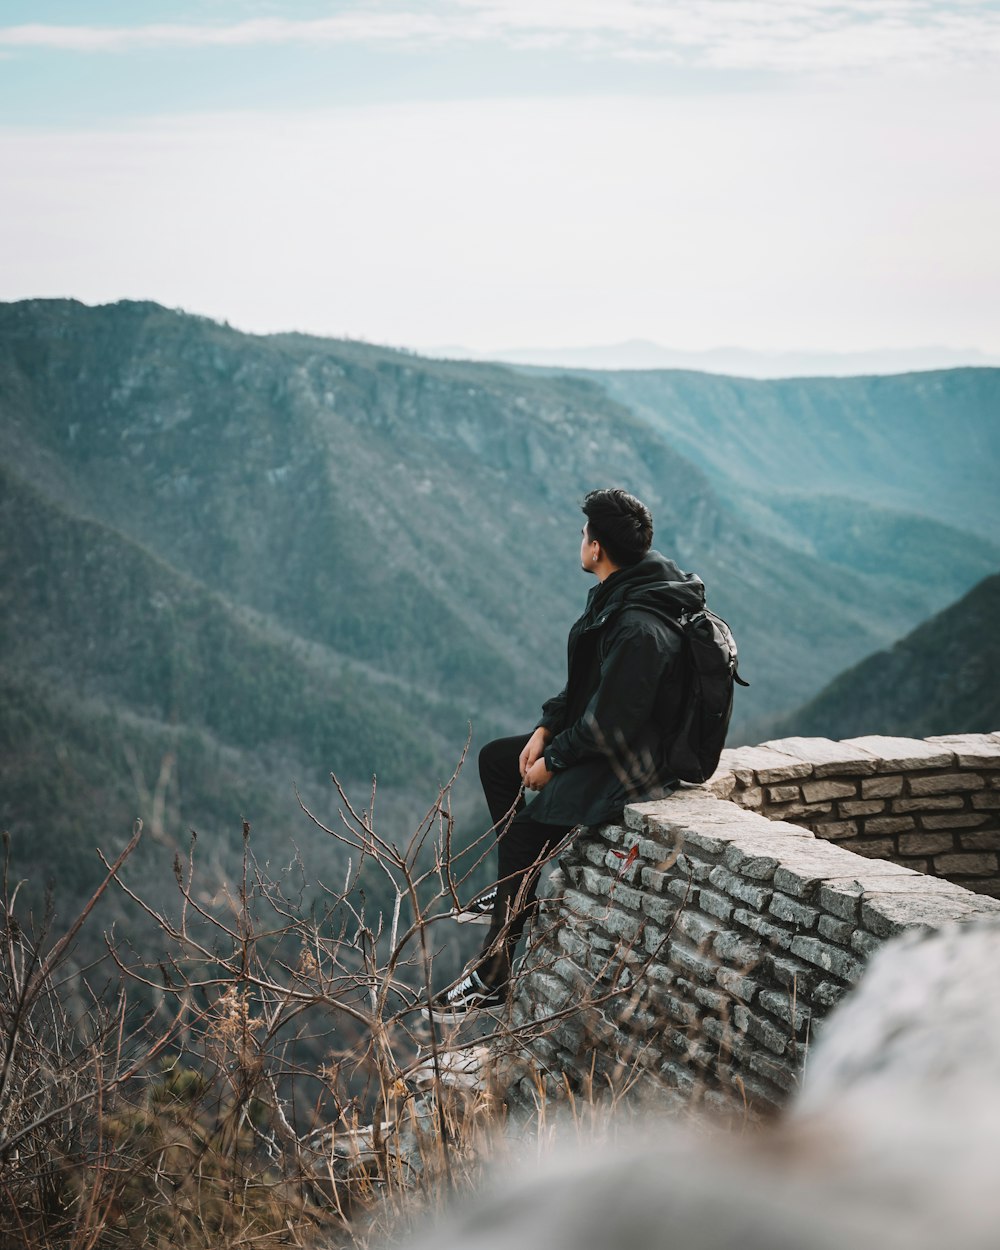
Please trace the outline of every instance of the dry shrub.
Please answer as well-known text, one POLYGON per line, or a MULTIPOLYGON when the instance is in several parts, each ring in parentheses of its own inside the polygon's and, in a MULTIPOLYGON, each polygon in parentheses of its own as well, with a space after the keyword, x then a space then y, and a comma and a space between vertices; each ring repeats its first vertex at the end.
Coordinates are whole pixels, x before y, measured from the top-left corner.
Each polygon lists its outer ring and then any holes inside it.
POLYGON ((341 843, 348 863, 344 881, 306 904, 301 883, 273 879, 253 858, 250 825, 243 822, 243 871, 235 884, 200 881, 195 839, 175 865, 176 905, 158 911, 130 886, 127 862, 142 828, 113 862, 105 861, 107 877, 58 941, 43 923, 36 932, 19 918, 18 891, 4 874, 0 943, 0 1245, 56 1250, 132 1246, 200 1248, 367 1245, 400 1238, 459 1190, 478 1185, 489 1160, 546 1142, 549 1100, 556 1092, 576 1125, 593 1128, 595 1109, 629 1090, 637 1068, 624 1054, 619 1079, 575 1097, 535 1066, 525 1043, 580 1012, 623 1000, 614 969, 565 1011, 515 1026, 509 1012, 475 1034, 440 1037, 419 1012, 443 966, 457 976, 455 956, 437 949, 439 935, 477 865, 493 849, 492 831, 460 855, 454 854, 450 796, 453 776, 403 847, 382 836, 374 825, 375 788, 368 809, 358 811, 336 780, 342 819, 334 829, 305 812, 315 829, 341 843), (124 891, 160 934, 154 955, 109 942, 104 968, 74 968, 74 939, 109 888, 124 891), (536 1114, 514 1125, 506 1121, 503 1092, 518 1064, 537 1084, 536 1114), (453 1084, 449 1065, 478 1046, 490 1057, 473 1088, 453 1084), (364 898, 377 880, 384 905, 368 910, 364 898), (422 1084, 412 1077, 416 1062, 426 1071, 422 1084))

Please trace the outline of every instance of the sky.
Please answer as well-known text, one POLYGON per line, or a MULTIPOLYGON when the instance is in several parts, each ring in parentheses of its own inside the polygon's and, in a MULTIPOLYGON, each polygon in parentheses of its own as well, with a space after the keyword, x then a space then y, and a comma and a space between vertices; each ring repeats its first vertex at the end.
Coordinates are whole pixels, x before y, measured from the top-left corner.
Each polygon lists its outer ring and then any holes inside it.
POLYGON ((340 0, 208 0, 187 4, 101 0, 0 0, 0 298, 151 299, 258 332, 301 330, 428 350, 446 344, 478 350, 614 343, 637 337, 693 352, 732 344, 759 351, 907 349, 936 345, 1000 354, 1000 0, 340 0))

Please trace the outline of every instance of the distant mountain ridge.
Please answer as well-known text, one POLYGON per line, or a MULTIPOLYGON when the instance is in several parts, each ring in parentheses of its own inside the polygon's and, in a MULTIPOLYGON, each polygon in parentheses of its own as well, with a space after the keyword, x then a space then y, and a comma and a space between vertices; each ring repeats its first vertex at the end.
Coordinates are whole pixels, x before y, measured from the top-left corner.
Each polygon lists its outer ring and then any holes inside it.
POLYGON ((425 350, 428 356, 449 359, 463 359, 587 370, 680 370, 768 380, 796 377, 851 377, 861 375, 893 374, 967 367, 1000 367, 1000 354, 935 346, 919 348, 858 351, 767 351, 728 346, 699 350, 672 349, 642 338, 617 343, 582 347, 520 348, 478 351, 457 346, 444 346, 425 350))
POLYGON ((927 621, 889 649, 873 655, 839 676, 804 707, 781 721, 776 731, 777 737, 814 734, 838 738, 878 734, 923 737, 957 732, 994 732, 1000 723, 1000 573, 983 580, 959 601, 927 621))
MULTIPOLYGON (((1000 543, 1000 495, 995 486, 1000 460, 1000 369, 963 369, 889 377, 798 379, 764 382, 677 372, 605 372, 572 375, 592 378, 706 472, 717 488, 729 489, 738 509, 744 497, 752 495, 758 503, 788 495, 833 496, 878 507, 918 513, 1000 543)), ((759 514, 752 523, 768 528, 759 514)))

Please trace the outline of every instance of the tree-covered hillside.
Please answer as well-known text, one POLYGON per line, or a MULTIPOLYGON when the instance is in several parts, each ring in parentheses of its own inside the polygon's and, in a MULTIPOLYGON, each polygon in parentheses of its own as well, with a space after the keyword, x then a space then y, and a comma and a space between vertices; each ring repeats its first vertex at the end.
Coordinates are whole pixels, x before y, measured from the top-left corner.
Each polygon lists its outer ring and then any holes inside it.
MULTIPOLYGON (((705 578, 711 605, 732 622, 751 689, 740 694, 732 740, 754 721, 801 704, 838 672, 897 637, 998 564, 991 542, 926 521, 927 567, 907 558, 885 576, 901 523, 864 521, 874 539, 830 543, 829 529, 848 526, 842 500, 821 513, 753 516, 752 493, 717 484, 683 452, 672 428, 616 401, 592 378, 531 374, 491 365, 434 361, 367 345, 291 335, 257 337, 144 302, 89 308, 69 300, 0 305, 0 428, 2 439, 0 676, 8 691, 0 814, 19 844, 50 870, 49 847, 62 846, 69 860, 103 828, 148 813, 157 759, 173 758, 166 839, 182 840, 191 825, 222 847, 238 844, 239 819, 265 813, 277 846, 296 828, 292 781, 319 795, 329 769, 364 790, 377 772, 385 817, 400 831, 425 810, 461 753, 471 723, 473 753, 488 736, 532 726, 540 703, 563 684, 566 633, 590 586, 578 568, 579 501, 594 486, 622 484, 648 501, 656 519, 656 545, 705 578), (88 798, 69 805, 67 786, 88 798)), ((729 395, 705 377, 699 417, 707 433, 727 427, 729 395)), ((476 833, 483 816, 472 764, 456 792, 456 804, 476 833)), ((775 489, 807 485, 785 449, 773 457, 796 482, 776 481, 775 489)), ((687 406, 694 412, 697 385, 686 377, 687 406)))
POLYGON ((628 406, 708 474, 714 483, 768 498, 786 493, 800 496, 823 495, 923 515, 997 542, 1000 538, 1000 498, 996 489, 996 467, 1000 459, 1000 368, 962 368, 911 374, 849 378, 800 378, 764 381, 659 370, 578 374, 600 382, 614 399, 628 406))
POLYGON ((1000 573, 984 580, 954 605, 927 621, 888 650, 874 654, 833 681, 818 696, 778 725, 776 736, 819 734, 837 739, 874 733, 918 737, 961 732, 994 732, 1000 728, 1000 573))

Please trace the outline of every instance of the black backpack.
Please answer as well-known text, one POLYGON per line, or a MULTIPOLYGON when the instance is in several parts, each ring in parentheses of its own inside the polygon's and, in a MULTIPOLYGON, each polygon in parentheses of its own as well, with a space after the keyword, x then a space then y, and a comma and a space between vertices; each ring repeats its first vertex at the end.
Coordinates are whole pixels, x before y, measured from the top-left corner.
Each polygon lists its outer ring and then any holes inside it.
POLYGON ((715 772, 723 749, 732 711, 735 684, 749 686, 737 673, 738 653, 733 634, 725 621, 705 608, 675 619, 664 618, 681 636, 684 642, 682 663, 685 667, 686 694, 680 727, 669 749, 667 763, 670 772, 680 780, 695 783, 704 782, 715 772))

